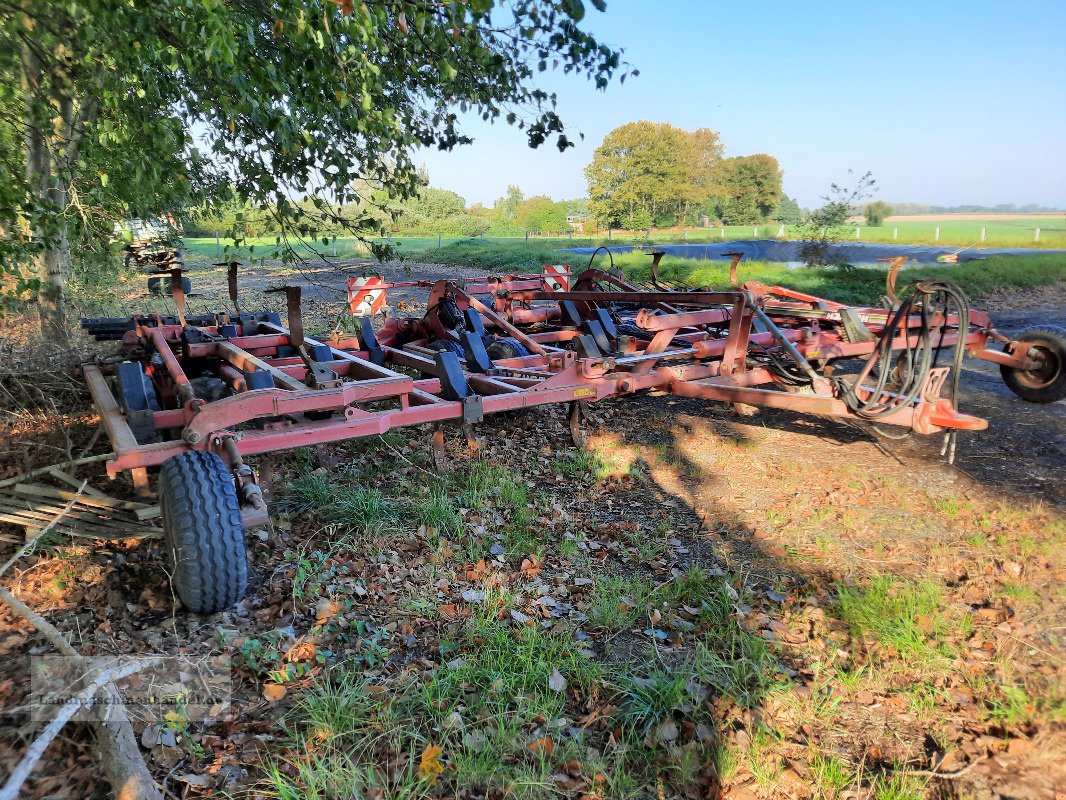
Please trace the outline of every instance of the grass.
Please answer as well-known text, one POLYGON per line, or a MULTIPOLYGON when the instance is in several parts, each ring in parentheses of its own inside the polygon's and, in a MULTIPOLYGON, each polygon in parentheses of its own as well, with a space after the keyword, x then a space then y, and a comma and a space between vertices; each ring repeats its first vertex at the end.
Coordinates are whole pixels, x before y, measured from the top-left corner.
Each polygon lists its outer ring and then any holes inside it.
POLYGON ((433 529, 442 536, 460 536, 464 530, 464 524, 455 502, 448 494, 444 486, 435 484, 429 491, 429 495, 416 505, 417 519, 429 529, 433 529))
MULTIPOLYGON (((951 590, 933 582, 882 574, 831 590, 816 604, 832 622, 812 627, 832 649, 820 659, 786 639, 779 645, 763 639, 760 609, 795 629, 806 613, 800 604, 766 605, 767 584, 668 557, 661 565, 634 558, 631 551, 662 547, 680 524, 669 514, 651 515, 632 526, 597 534, 594 520, 567 521, 541 543, 534 529, 538 513, 550 506, 522 472, 476 458, 455 472, 413 487, 405 476, 398 489, 380 491, 371 518, 390 517, 405 543, 416 527, 425 525, 424 573, 453 584, 444 594, 405 592, 396 604, 424 619, 403 635, 385 631, 376 618, 387 613, 367 599, 352 604, 366 640, 318 678, 298 673, 290 681, 289 737, 263 782, 265 800, 326 796, 503 796, 546 799, 570 796, 556 784, 578 762, 585 795, 597 797, 680 797, 715 771, 721 784, 753 780, 769 788, 783 779, 797 724, 808 723, 817 731, 842 724, 863 688, 899 701, 917 729, 935 728, 952 702, 947 675, 974 625, 951 590), (522 620, 508 612, 529 610, 534 584, 562 585, 578 575, 592 580, 572 583, 570 615, 522 620), (445 612, 441 597, 455 599, 480 546, 503 543, 512 564, 489 563, 490 574, 465 578, 484 598, 445 612), (518 554, 547 548, 540 577, 516 569, 518 554), (441 747, 441 774, 434 785, 418 768, 429 747, 441 747), (590 559, 579 545, 592 536, 610 544, 608 559, 590 559), (560 581, 552 563, 559 554, 570 560, 560 581), (326 688, 304 692, 298 684, 317 680, 326 688), (409 658, 417 652, 428 654, 424 669, 409 658)), ((298 606, 310 607, 317 596, 343 597, 338 589, 360 580, 359 561, 337 556, 337 548, 358 548, 360 539, 331 516, 363 496, 357 472, 315 473, 307 463, 288 500, 292 507, 327 509, 325 531, 287 558, 298 606)), ((1006 727, 1066 720, 1066 700, 1049 675, 1009 672, 1009 653, 1002 653, 989 675, 967 679, 980 717, 1006 727)), ((849 747, 825 749, 811 746, 803 772, 811 797, 838 797, 850 788, 887 800, 923 798, 926 783, 900 766, 866 762, 849 747)), ((1026 536, 1015 517, 960 496, 928 498, 940 515, 984 546, 1034 554, 1066 531, 1043 525, 1026 536)), ((554 472, 592 478, 603 463, 593 450, 561 452, 554 472)), ((265 641, 251 655, 273 681, 283 664, 280 645, 265 641)), ((1020 581, 995 588, 1018 605, 1032 601, 1033 591, 1020 581)), ((803 524, 805 510, 770 518, 773 524, 803 524)), ((858 493, 865 484, 840 478, 840 485, 858 493)), ((783 578, 772 589, 789 596, 793 587, 783 578)), ((826 532, 820 545, 833 550, 837 539, 826 532)))
POLYGON ((867 587, 859 588, 838 584, 837 596, 840 615, 856 637, 872 637, 895 650, 900 656, 929 664, 948 654, 947 646, 937 641, 951 630, 963 633, 972 623, 968 618, 953 620, 945 610, 939 586, 927 581, 912 581, 884 576, 875 576, 867 587))
MULTIPOLYGON (((924 279, 937 278, 950 280, 975 297, 1003 288, 1024 288, 1066 281, 1066 258, 1060 255, 999 256, 948 266, 912 266, 901 271, 898 292, 902 295, 907 285, 924 279)), ((841 302, 875 304, 884 292, 884 271, 880 269, 859 269, 846 272, 831 268, 808 268, 788 269, 785 265, 766 262, 743 262, 740 270, 741 280, 753 280, 826 296, 841 302)), ((576 271, 586 267, 587 257, 559 253, 555 248, 560 242, 525 243, 476 240, 462 240, 436 250, 416 254, 415 259, 457 265, 494 272, 538 271, 545 263, 571 262, 576 271)), ((668 256, 662 259, 660 273, 663 278, 678 283, 722 289, 729 288, 728 265, 725 261, 685 259, 668 256)), ((650 258, 642 252, 614 254, 614 261, 628 277, 639 282, 650 278, 650 258)))
MULTIPOLYGON (((877 228, 860 222, 848 226, 848 241, 955 246, 1058 248, 1066 247, 1066 214, 1052 217, 1032 218, 1001 216, 961 220, 945 219, 887 221, 877 228), (1040 241, 1035 241, 1035 228, 1040 228, 1040 241), (981 241, 982 227, 985 231, 985 241, 981 241), (857 240, 854 229, 859 228, 857 240)), ((452 236, 397 236, 372 241, 390 244, 399 254, 418 256, 431 260, 430 255, 461 241, 483 242, 491 246, 497 244, 518 244, 551 248, 641 242, 686 242, 693 243, 766 238, 797 238, 802 234, 796 226, 784 226, 784 237, 779 237, 782 228, 778 222, 759 225, 742 225, 719 228, 691 228, 684 230, 652 231, 651 237, 633 232, 601 232, 597 234, 535 237, 491 238, 468 240, 452 236)), ((239 248, 225 249, 225 239, 217 243, 213 237, 185 237, 184 243, 187 254, 213 259, 227 252, 248 257, 266 257, 276 246, 276 236, 251 237, 239 248)), ((344 258, 369 257, 366 247, 351 237, 339 237, 336 244, 295 245, 302 255, 312 256, 319 253, 344 258)))
POLYGON ((340 482, 331 475, 313 471, 298 477, 293 483, 285 504, 296 513, 312 511, 326 521, 362 533, 380 533, 394 524, 399 512, 398 504, 386 498, 380 490, 340 482))

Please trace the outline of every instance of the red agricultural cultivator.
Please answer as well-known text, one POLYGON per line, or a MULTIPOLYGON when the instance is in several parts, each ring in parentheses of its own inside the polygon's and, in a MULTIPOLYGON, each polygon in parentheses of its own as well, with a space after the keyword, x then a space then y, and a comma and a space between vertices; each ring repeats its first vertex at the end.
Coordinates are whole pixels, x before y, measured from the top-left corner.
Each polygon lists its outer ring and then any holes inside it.
MULTIPOLYGON (((775 286, 748 283, 731 291, 686 290, 660 283, 637 286, 614 270, 586 269, 570 286, 569 269, 550 267, 541 275, 513 275, 466 281, 411 282, 428 290, 428 311, 421 318, 388 318, 376 330, 369 315, 361 318, 359 335, 315 339, 304 334, 299 287, 287 287, 287 327, 277 314, 243 312, 237 302, 236 265, 230 265, 230 293, 235 313, 186 317, 179 273, 172 282, 178 315, 82 320, 98 339, 122 339, 119 355, 84 366, 84 375, 116 456, 106 464, 109 476, 129 471, 136 486, 144 488, 156 467, 167 547, 175 555, 174 584, 191 612, 214 613, 240 600, 248 578, 243 528, 266 522, 267 507, 246 456, 378 434, 400 426, 435 424, 434 450, 443 452, 443 422, 475 425, 492 413, 548 404, 567 404, 571 432, 579 442, 584 403, 653 389, 684 396, 894 425, 924 434, 946 431, 948 447, 956 430, 983 430, 986 420, 958 412, 956 400, 961 360, 966 355, 998 363, 1010 388, 1026 400, 1048 402, 1066 396, 1066 332, 1053 328, 1031 329, 1019 340, 1006 339, 949 284, 927 281, 890 309, 853 307, 775 286)), ((356 314, 380 309, 386 289, 401 285, 357 278, 350 297, 356 314)))

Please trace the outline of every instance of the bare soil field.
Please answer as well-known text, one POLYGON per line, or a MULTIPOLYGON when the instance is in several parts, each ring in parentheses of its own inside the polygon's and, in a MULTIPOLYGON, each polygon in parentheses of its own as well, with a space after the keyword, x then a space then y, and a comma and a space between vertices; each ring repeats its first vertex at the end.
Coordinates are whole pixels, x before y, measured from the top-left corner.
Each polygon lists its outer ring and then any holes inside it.
MULTIPOLYGON (((1059 800, 1066 783, 1066 404, 1029 405, 1014 397, 989 365, 968 363, 961 409, 990 418, 990 430, 961 437, 955 466, 942 462, 939 437, 882 438, 870 428, 768 410, 748 417, 716 404, 650 394, 593 405, 588 448, 571 447, 558 409, 543 408, 491 418, 478 427, 479 449, 471 453, 457 430, 449 434, 450 472, 433 470, 426 430, 417 428, 270 460, 276 512, 270 530, 250 534, 250 596, 232 611, 204 618, 183 612, 164 579, 162 547, 149 541, 49 543, 4 575, 4 583, 89 654, 128 653, 228 659, 233 691, 228 703, 204 717, 136 718, 145 758, 169 797, 324 798, 680 798, 904 800, 1059 800)), ((0 475, 15 474, 87 452, 103 452, 86 393, 72 370, 0 371, 0 475)), ((29 657, 49 650, 33 628, 0 610, 0 779, 36 731, 23 709, 29 657)), ((87 726, 77 725, 51 744, 25 797, 107 797, 87 726)), ((1066 320, 1066 297, 1054 288, 979 300, 1005 330, 1066 320)), ((314 267, 291 279, 308 281, 309 329, 336 324, 339 273, 314 267)), ((202 308, 222 308, 225 279, 222 272, 195 275, 202 308)), ((281 280, 264 274, 248 279, 245 306, 278 304, 260 290, 281 280)), ((19 530, 1 525, 0 562, 14 553, 19 530)), ((412 277, 455 277, 454 270, 414 264, 412 277)), ((104 492, 121 491, 86 468, 76 473, 104 492)), ((416 314, 425 294, 389 297, 416 314)), ((120 304, 143 301, 134 285, 120 304)))

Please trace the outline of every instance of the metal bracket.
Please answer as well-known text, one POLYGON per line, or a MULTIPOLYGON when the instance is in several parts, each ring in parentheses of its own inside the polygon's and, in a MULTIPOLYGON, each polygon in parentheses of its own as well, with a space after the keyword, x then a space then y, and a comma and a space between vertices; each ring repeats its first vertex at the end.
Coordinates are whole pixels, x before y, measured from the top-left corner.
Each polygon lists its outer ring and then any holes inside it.
POLYGON ((471 395, 462 399, 463 411, 463 421, 469 423, 475 423, 483 421, 484 417, 484 412, 482 398, 480 395, 471 395))
POLYGON ((848 307, 843 307, 838 311, 848 341, 854 343, 862 343, 875 341, 877 337, 873 335, 861 320, 855 309, 848 307))

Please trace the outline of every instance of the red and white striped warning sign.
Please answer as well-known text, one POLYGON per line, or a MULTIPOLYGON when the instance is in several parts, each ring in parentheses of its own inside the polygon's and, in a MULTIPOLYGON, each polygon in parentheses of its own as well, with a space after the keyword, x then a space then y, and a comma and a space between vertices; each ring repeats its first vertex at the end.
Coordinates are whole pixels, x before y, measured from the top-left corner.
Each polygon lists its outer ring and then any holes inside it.
POLYGON ((384 310, 386 302, 386 292, 384 279, 378 275, 368 277, 353 277, 348 279, 348 303, 351 316, 361 317, 380 313, 384 310))
POLYGON ((568 291, 570 286, 570 268, 568 264, 560 265, 544 265, 542 275, 544 291, 568 291))

